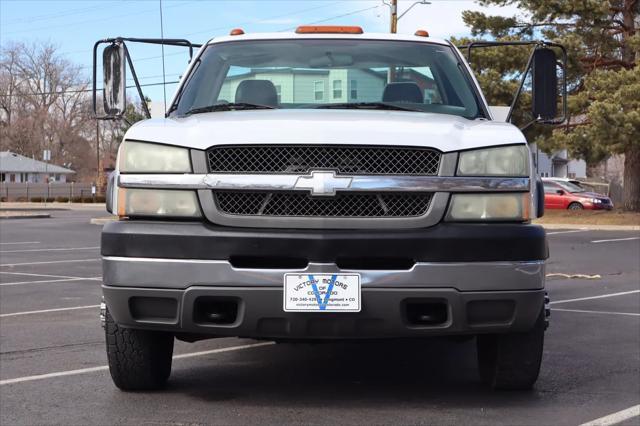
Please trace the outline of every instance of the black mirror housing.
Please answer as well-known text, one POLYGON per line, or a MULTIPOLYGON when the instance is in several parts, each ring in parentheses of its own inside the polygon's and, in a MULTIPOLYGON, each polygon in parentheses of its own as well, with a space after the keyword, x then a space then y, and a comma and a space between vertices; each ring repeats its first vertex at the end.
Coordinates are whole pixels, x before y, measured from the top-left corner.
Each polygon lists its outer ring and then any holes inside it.
POLYGON ((533 52, 532 65, 532 113, 535 120, 541 121, 552 120, 556 118, 558 111, 558 88, 557 61, 555 51, 549 48, 538 48, 533 52))
POLYGON ((126 106, 126 69, 125 65, 126 57, 125 49, 123 43, 114 43, 104 48, 103 53, 103 101, 105 114, 109 117, 118 117, 124 114, 126 106))

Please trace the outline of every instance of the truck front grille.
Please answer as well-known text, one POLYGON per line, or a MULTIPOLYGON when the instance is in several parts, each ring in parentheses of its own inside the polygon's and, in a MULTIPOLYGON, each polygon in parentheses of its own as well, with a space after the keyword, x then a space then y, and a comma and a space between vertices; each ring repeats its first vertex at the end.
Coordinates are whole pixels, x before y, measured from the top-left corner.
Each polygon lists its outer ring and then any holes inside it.
POLYGON ((281 192, 281 193, 228 191, 214 193, 215 202, 220 212, 231 215, 295 217, 330 217, 353 218, 388 217, 402 218, 422 216, 426 214, 432 198, 432 193, 392 193, 376 194, 354 193, 339 193, 335 196, 329 197, 313 197, 306 193, 281 192))
POLYGON ((319 169, 330 169, 342 174, 361 175, 437 175, 442 154, 434 149, 415 147, 358 146, 312 145, 248 145, 246 146, 221 146, 213 147, 207 151, 209 171, 213 173, 255 173, 302 174, 319 169))

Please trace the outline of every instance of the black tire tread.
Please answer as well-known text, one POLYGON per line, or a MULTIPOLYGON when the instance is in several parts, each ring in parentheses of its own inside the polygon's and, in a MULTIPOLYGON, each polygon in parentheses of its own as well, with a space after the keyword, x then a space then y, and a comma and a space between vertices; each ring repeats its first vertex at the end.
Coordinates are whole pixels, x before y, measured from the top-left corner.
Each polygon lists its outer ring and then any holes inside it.
POLYGON ((480 375, 483 381, 494 389, 505 390, 527 390, 532 388, 538 377, 542 358, 544 342, 545 317, 543 309, 532 330, 522 333, 518 333, 491 335, 478 335, 478 359, 480 375))
POLYGON ((106 321, 105 328, 107 356, 111 376, 115 385, 122 390, 129 391, 162 389, 170 376, 174 341, 173 335, 162 332, 122 328, 117 325, 107 309, 105 317, 106 321))

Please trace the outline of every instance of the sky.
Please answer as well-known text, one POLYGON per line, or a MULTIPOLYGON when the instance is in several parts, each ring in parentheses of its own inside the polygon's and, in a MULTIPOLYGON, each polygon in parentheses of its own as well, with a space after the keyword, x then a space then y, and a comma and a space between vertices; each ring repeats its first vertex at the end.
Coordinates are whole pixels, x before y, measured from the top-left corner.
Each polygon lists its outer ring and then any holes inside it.
MULTIPOLYGON (((92 45, 99 39, 118 36, 160 38, 160 0, 0 0, 0 46, 4 47, 16 42, 53 42, 62 56, 81 67, 87 78, 92 74, 92 45)), ((232 28, 241 27, 247 32, 266 32, 293 31, 297 25, 315 23, 327 24, 360 25, 367 32, 389 32, 389 8, 380 0, 254 0, 162 0, 164 38, 186 38, 195 43, 202 43, 213 37, 227 34, 232 28)), ((413 33, 417 29, 427 29, 432 37, 448 39, 452 36, 469 35, 469 30, 461 20, 462 10, 482 10, 495 15, 513 16, 519 12, 514 6, 482 8, 472 0, 431 0, 429 5, 417 4, 399 22, 398 33, 413 33)), ((163 82, 162 73, 161 46, 132 44, 128 45, 141 84, 154 84, 163 82)), ((165 70, 167 83, 176 81, 187 66, 188 56, 186 49, 165 46, 165 70)), ((155 102, 161 102, 164 95, 160 85, 143 88, 145 94, 155 102)), ((416 0, 398 0, 400 14, 416 0)), ((169 101, 177 85, 166 85, 167 97, 169 101)))

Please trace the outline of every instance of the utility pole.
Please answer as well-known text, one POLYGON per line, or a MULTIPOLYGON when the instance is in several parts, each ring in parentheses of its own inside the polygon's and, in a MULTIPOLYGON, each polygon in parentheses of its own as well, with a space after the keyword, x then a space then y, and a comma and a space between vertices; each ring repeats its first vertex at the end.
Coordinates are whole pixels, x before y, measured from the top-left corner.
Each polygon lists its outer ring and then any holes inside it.
POLYGON ((397 33, 397 25, 398 21, 397 8, 397 0, 391 0, 390 7, 391 12, 390 17, 390 32, 393 34, 397 33))
MULTIPOLYGON (((382 1, 385 5, 389 6, 390 10, 390 33, 395 34, 397 33, 398 20, 408 13, 413 7, 419 4, 423 5, 427 5, 432 4, 426 0, 420 0, 413 3, 400 15, 398 17, 398 0, 390 0, 390 2, 382 1)), ((396 80, 396 70, 394 66, 391 66, 388 71, 387 82, 390 83, 396 80)))
POLYGON ((388 4, 385 0, 382 2, 390 8, 390 33, 394 34, 397 33, 397 29, 398 21, 410 11, 414 7, 417 5, 431 5, 431 1, 423 0, 416 1, 409 6, 402 14, 398 15, 398 0, 390 0, 388 4))

